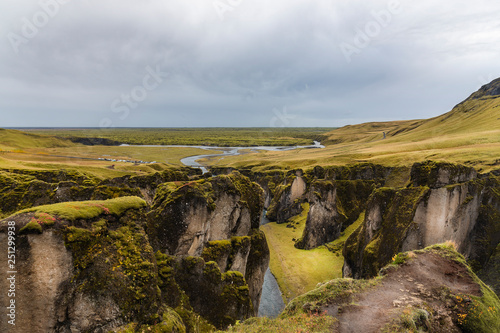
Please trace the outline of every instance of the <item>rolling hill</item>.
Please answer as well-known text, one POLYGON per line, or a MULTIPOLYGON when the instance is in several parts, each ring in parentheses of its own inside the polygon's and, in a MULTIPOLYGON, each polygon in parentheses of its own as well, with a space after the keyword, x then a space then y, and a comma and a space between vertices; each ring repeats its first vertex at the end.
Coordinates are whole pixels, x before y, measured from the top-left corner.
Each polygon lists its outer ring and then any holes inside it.
POLYGON ((370 162, 388 165, 407 165, 429 159, 440 161, 460 163, 475 167, 480 171, 488 171, 500 168, 500 78, 484 86, 448 112, 434 118, 417 120, 381 122, 373 122, 346 126, 324 134, 328 138, 323 142, 327 147, 323 149, 282 152, 273 152, 261 153, 258 158, 254 155, 226 159, 217 162, 216 165, 233 166, 242 166, 249 165, 259 168, 271 168, 277 166, 299 167, 304 168, 315 165, 336 165, 360 162, 370 162))
POLYGON ((67 147, 71 147, 77 145, 68 140, 61 139, 51 136, 40 135, 27 133, 21 131, 8 129, 0 129, 0 149, 6 150, 13 149, 36 148, 46 148, 67 147))

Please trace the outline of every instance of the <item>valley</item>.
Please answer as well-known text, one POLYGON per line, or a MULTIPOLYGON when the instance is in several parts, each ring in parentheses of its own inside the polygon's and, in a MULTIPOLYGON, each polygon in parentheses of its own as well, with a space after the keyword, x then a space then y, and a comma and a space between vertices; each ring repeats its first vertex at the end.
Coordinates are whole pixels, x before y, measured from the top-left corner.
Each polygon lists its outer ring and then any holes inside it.
MULTIPOLYGON (((2 251, 7 251, 9 227, 15 224, 18 292, 18 325, 13 330, 2 320, 0 331, 24 332, 337 332, 500 332, 500 130, 500 78, 485 86, 445 114, 430 119, 353 125, 335 129, 278 129, 267 132, 256 129, 144 129, 88 130, 82 129, 0 130, 0 242, 2 251), (264 280, 269 268, 276 279, 286 308, 276 318, 258 317, 264 280), (152 145, 180 144, 184 147, 119 146, 115 143, 152 145), (227 147, 242 147, 243 154, 232 156, 223 153, 227 147), (184 165, 189 156, 207 172, 184 165), (257 150, 261 145, 285 146, 281 149, 257 150), (310 149, 314 141, 320 141, 324 148, 310 149)), ((0 287, 8 290, 6 270, 0 271, 0 287)), ((7 267, 7 258, 1 255, 0 266, 7 267)), ((8 298, 2 294, 0 302, 4 308, 8 298)))

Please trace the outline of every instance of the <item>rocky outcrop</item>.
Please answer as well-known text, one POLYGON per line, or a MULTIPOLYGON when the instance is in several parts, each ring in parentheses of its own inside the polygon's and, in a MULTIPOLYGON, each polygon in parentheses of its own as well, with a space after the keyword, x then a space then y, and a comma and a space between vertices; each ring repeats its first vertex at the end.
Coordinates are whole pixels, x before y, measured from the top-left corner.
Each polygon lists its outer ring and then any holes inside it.
MULTIPOLYGON (((255 315, 259 305, 264 275, 269 263, 269 251, 265 237, 258 229, 264 201, 262 188, 240 174, 236 173, 195 181, 182 180, 163 184, 154 189, 155 201, 152 208, 140 197, 124 197, 103 201, 74 201, 34 207, 0 222, 0 245, 7 245, 9 224, 13 225, 17 240, 16 256, 19 262, 17 280, 18 324, 13 332, 107 332, 113 330, 119 332, 149 328, 160 331, 177 332, 195 332, 201 327, 205 331, 233 324, 238 320, 255 315), (214 242, 229 243, 228 252, 220 256, 210 253, 214 242)), ((136 191, 163 179, 161 175, 152 175, 153 179, 140 180, 134 177, 110 180, 107 185, 84 186, 69 180, 56 184, 60 187, 55 191, 60 197, 95 194, 110 189, 118 191, 136 191)), ((0 288, 8 288, 5 270, 0 273, 0 288)), ((4 309, 9 301, 2 293, 1 305, 4 309)), ((8 266, 4 255, 0 260, 2 267, 8 266)), ((2 321, 1 331, 7 328, 2 321)))
POLYGON ((264 203, 264 195, 261 187, 237 172, 227 175, 222 175, 200 181, 168 183, 161 185, 154 200, 153 210, 149 215, 148 233, 154 248, 169 255, 202 257, 207 261, 215 261, 222 272, 239 271, 249 283, 249 296, 252 302, 252 309, 249 313, 255 315, 259 304, 263 278, 269 262, 269 251, 263 234, 257 231, 264 203))
MULTIPOLYGON (((322 318, 323 322, 329 323, 328 330, 335 332, 477 332, 487 333, 500 331, 500 299, 473 272, 462 255, 458 254, 451 244, 439 244, 420 250, 398 254, 390 264, 384 267, 379 277, 371 280, 336 279, 320 284, 316 289, 298 297, 291 301, 280 316, 280 321, 288 319, 289 325, 293 327, 290 331, 299 331, 301 321, 296 319, 298 315, 304 316, 304 312, 309 313, 309 318, 304 322, 309 323, 314 318, 322 318)), ((260 327, 271 326, 276 323, 254 321, 247 326, 247 331, 259 331, 260 327)))
POLYGON ((311 249, 330 242, 338 238, 343 230, 353 223, 365 209, 366 201, 373 189, 374 185, 374 181, 353 180, 355 181, 317 181, 313 182, 309 191, 308 198, 310 205, 305 228, 301 239, 296 244, 296 248, 311 249))
MULTIPOLYGON (((8 231, 14 231, 16 248, 16 305, 17 311, 15 327, 2 321, 2 331, 15 332, 104 332, 120 326, 129 321, 152 322, 161 317, 156 281, 154 255, 140 224, 137 220, 146 204, 142 199, 129 197, 109 201, 62 204, 48 206, 3 220, 0 227, 0 240, 3 248, 7 243, 8 231)), ((2 269, 0 287, 7 288, 5 273, 2 269)), ((7 297, 2 298, 2 308, 6 307, 7 297)), ((6 268, 6 259, 2 256, 0 263, 6 268)))
POLYGON ((284 223, 290 218, 299 214, 302 210, 301 205, 305 198, 307 188, 307 184, 303 176, 303 172, 300 170, 296 170, 294 179, 277 186, 272 200, 270 204, 266 215, 269 220, 279 223, 284 223))
POLYGON ((412 170, 411 186, 407 188, 382 188, 375 191, 368 201, 364 223, 347 239, 343 253, 345 258, 343 271, 344 275, 358 278, 375 276, 380 268, 389 262, 393 256, 399 252, 423 248, 430 245, 450 240, 456 243, 458 250, 468 258, 475 270, 482 268, 490 257, 500 240, 500 219, 496 219, 500 212, 500 196, 498 190, 500 183, 494 175, 477 177, 477 173, 469 168, 443 163, 429 162, 415 165, 412 170))
POLYGON ((175 255, 183 255, 200 256, 206 243, 211 241, 229 239, 234 236, 247 236, 252 228, 258 228, 264 200, 262 190, 257 184, 253 183, 247 178, 238 173, 220 176, 198 181, 167 183, 160 186, 153 205, 153 210, 150 214, 151 238, 157 248, 163 252, 175 255))
POLYGON ((179 168, 142 176, 125 176, 101 181, 94 177, 74 171, 19 170, 6 170, 0 171, 0 200, 2 204, 0 208, 0 216, 10 214, 25 208, 49 204, 71 201, 96 200, 104 200, 118 197, 131 196, 139 196, 151 203, 157 188, 162 183, 175 180, 182 181, 189 180, 190 176, 197 175, 196 171, 183 168, 179 168))

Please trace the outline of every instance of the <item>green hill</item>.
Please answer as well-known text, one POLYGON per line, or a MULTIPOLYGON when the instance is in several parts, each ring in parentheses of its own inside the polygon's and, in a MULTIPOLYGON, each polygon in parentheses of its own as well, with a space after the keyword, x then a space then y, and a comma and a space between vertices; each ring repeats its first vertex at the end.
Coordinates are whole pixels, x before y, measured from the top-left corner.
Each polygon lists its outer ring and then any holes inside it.
POLYGON ((217 162, 216 166, 252 166, 257 169, 278 167, 307 168, 316 165, 340 165, 361 162, 371 162, 379 164, 395 166, 408 166, 414 163, 429 160, 464 164, 475 167, 480 171, 490 171, 500 168, 500 78, 486 85, 448 112, 434 118, 417 120, 363 123, 363 124, 345 126, 324 134, 327 139, 322 142, 327 147, 323 149, 298 150, 286 152, 271 152, 261 153, 257 158, 254 153, 236 157, 227 157, 217 162))
POLYGON ((15 149, 34 148, 46 148, 67 147, 71 147, 76 145, 70 141, 61 139, 51 136, 40 135, 27 133, 21 131, 8 129, 0 129, 0 149, 5 150, 15 149))
POLYGON ((342 128, 327 133, 329 143, 355 142, 368 142, 383 138, 383 132, 386 132, 386 136, 389 142, 412 142, 425 140, 431 137, 447 135, 469 135, 476 133, 487 136, 492 136, 496 143, 500 137, 500 78, 486 85, 456 106, 449 112, 433 118, 422 120, 398 121, 391 122, 367 123, 342 127, 342 128))

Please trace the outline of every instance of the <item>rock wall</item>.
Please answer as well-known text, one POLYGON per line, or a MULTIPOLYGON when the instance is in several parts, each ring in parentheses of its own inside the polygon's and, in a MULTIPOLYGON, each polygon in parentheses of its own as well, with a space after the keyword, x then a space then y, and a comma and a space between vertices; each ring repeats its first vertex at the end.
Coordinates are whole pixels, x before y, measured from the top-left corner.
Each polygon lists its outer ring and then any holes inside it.
MULTIPOLYGON (((2 251, 6 251, 9 222, 14 222, 17 239, 17 285, 18 325, 13 329, 1 321, 0 331, 19 332, 103 332, 155 327, 170 332, 195 332, 197 327, 220 328, 257 314, 264 275, 269 263, 269 252, 264 235, 258 230, 264 202, 264 196, 261 187, 238 173, 228 175, 192 181, 185 179, 156 186, 163 178, 145 179, 131 178, 110 180, 106 185, 88 186, 94 194, 99 187, 133 190, 132 182, 137 181, 137 190, 150 188, 156 193, 153 207, 139 197, 122 197, 105 201, 65 202, 47 206, 39 206, 0 221, 0 241, 2 251), (210 244, 217 241, 230 243, 226 258, 202 258, 210 248, 210 244)), ((1 270, 0 288, 8 290, 5 270, 1 270)), ((3 293, 0 297, 1 307, 5 309, 8 299, 3 293)), ((1 256, 0 265, 7 267, 6 256, 1 256)), ((62 197, 73 193, 68 186, 58 186, 69 191, 62 197)), ((67 184, 73 184, 73 180, 64 180, 67 184)))
POLYGON ((359 278, 372 277, 399 252, 420 249, 438 243, 453 241, 460 252, 466 256, 473 267, 478 270, 483 267, 500 241, 500 194, 498 190, 500 186, 498 178, 493 175, 478 175, 473 169, 452 164, 428 162, 415 164, 411 172, 411 185, 406 188, 382 188, 376 191, 369 197, 364 224, 354 232, 346 242, 344 250, 345 261, 343 270, 344 276, 359 278))
POLYGON ((258 231, 264 203, 264 194, 262 188, 237 172, 226 175, 221 175, 203 180, 184 183, 166 183, 160 187, 154 201, 153 209, 149 215, 148 234, 155 249, 171 255, 202 257, 208 262, 215 261, 222 272, 238 271, 245 277, 249 287, 249 296, 252 302, 252 309, 248 314, 256 315, 260 301, 263 278, 269 262, 269 252, 264 235, 258 231))
POLYGON ((373 190, 374 185, 374 181, 352 180, 347 181, 317 181, 313 182, 309 191, 308 198, 310 205, 305 228, 302 237, 296 244, 296 248, 311 249, 330 242, 338 238, 343 230, 356 221, 360 213, 364 211, 367 199, 373 190))
POLYGON ((112 179, 100 180, 96 178, 82 173, 70 171, 18 170, 0 170, 0 216, 6 216, 22 209, 43 205, 70 201, 101 200, 127 196, 139 196, 151 203, 159 184, 173 180, 186 181, 197 172, 187 169, 180 169, 176 170, 167 170, 149 175, 139 176, 125 176, 112 179))

